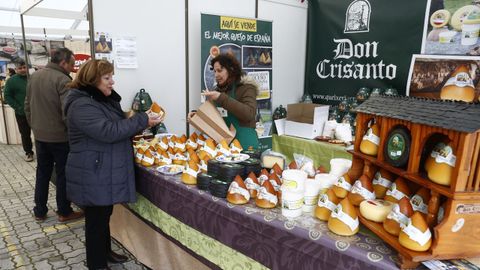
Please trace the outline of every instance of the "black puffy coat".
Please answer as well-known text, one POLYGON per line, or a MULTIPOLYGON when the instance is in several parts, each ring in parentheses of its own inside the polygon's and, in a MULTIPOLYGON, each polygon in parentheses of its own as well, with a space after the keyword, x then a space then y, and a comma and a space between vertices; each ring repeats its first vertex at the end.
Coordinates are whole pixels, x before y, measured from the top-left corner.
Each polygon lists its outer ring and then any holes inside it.
POLYGON ((68 133, 70 149, 66 166, 67 192, 68 199, 80 206, 103 206, 136 201, 133 150, 130 138, 148 125, 148 116, 144 113, 139 113, 130 118, 126 119, 119 103, 121 97, 114 91, 107 97, 95 87, 86 87, 81 89, 71 89, 65 101, 64 110, 67 120, 68 133))

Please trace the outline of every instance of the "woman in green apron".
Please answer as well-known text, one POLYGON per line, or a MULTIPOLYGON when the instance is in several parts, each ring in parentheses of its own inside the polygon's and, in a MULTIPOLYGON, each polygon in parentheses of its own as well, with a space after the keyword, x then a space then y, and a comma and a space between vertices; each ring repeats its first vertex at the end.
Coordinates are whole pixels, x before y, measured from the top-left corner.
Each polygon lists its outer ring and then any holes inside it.
POLYGON ((258 146, 258 138, 255 130, 256 124, 257 103, 256 98, 258 91, 258 86, 254 80, 244 75, 239 63, 234 56, 227 54, 220 54, 211 60, 211 65, 215 75, 215 79, 217 83, 215 90, 211 91, 205 91, 204 94, 208 99, 214 101, 218 106, 223 108, 225 112, 223 114, 227 127, 232 123, 236 130, 236 139, 238 139, 244 149, 252 148, 257 150, 258 146))

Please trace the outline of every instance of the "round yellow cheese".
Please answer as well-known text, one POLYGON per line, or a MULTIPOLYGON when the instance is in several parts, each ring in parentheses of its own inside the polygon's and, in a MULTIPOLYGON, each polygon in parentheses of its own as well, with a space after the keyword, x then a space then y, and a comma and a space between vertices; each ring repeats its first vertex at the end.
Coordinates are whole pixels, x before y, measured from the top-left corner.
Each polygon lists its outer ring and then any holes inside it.
POLYGON ((376 199, 372 200, 366 200, 360 203, 360 212, 363 217, 369 220, 376 222, 383 222, 392 209, 394 204, 391 202, 379 199, 376 199))

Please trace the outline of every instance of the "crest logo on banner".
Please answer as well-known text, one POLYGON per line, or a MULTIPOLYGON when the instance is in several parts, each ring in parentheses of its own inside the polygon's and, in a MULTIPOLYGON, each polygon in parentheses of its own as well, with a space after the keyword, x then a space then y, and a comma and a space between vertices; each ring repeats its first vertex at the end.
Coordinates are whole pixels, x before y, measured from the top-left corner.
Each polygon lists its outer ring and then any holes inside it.
POLYGON ((369 32, 369 26, 371 10, 371 6, 368 0, 354 0, 348 7, 346 11, 346 17, 345 22, 344 33, 356 33, 369 32))

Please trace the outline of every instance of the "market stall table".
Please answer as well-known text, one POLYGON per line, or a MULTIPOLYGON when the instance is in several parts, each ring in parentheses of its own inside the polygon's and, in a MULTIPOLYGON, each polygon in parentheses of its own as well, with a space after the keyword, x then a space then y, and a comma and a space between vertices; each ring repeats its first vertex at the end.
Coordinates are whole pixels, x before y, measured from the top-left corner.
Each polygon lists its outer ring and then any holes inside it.
MULTIPOLYGON (((224 269, 232 269, 236 267, 254 269, 396 269, 397 255, 383 242, 364 228, 356 235, 349 237, 337 236, 328 230, 326 222, 320 221, 305 212, 300 218, 290 220, 282 216, 280 207, 271 210, 258 208, 252 203, 241 206, 232 205, 224 199, 213 197, 210 193, 197 189, 197 187, 184 185, 178 176, 168 176, 160 174, 153 168, 137 167, 137 190, 140 194, 138 203, 128 205, 130 209, 149 223, 159 228, 165 235, 181 245, 192 255, 203 258, 224 269)), ((159 250, 156 254, 163 254, 159 250)), ((123 227, 123 231, 129 231, 123 227)))
POLYGON ((321 165, 330 170, 330 160, 333 158, 341 158, 352 159, 352 156, 345 149, 344 145, 335 144, 307 139, 283 135, 279 136, 277 135, 273 135, 272 144, 273 151, 279 152, 283 154, 287 157, 287 164, 293 160, 293 154, 295 153, 304 155, 314 160, 315 168, 321 165))

